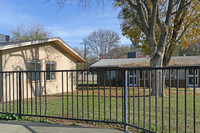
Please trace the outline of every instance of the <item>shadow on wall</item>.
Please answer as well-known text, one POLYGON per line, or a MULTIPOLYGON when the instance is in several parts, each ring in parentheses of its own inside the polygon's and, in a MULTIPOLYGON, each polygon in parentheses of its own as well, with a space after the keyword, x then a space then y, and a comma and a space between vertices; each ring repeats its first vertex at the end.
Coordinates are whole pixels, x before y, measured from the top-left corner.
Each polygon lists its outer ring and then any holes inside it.
MULTIPOLYGON (((2 70, 5 71, 25 71, 30 70, 29 67, 29 60, 41 60, 39 61, 45 60, 49 60, 54 61, 59 57, 55 54, 52 54, 54 49, 51 47, 41 47, 37 45, 33 45, 33 46, 20 47, 15 49, 10 49, 3 52, 2 59, 2 70), (42 55, 39 54, 43 53, 42 54, 42 55)), ((1 76, 0 83, 1 88, 0 91, 0 101, 4 100, 3 99, 3 95, 8 87, 6 82, 10 81, 11 79, 11 90, 13 91, 12 94, 16 93, 18 86, 18 73, 12 74, 14 73, 6 73, 2 74, 1 72, 0 78, 1 76)), ((28 84, 32 91, 31 94, 34 96, 41 95, 46 92, 44 92, 44 84, 42 84, 42 83, 44 79, 42 81, 42 76, 40 81, 36 82, 31 81, 30 74, 24 73, 23 72, 22 77, 23 82, 22 87, 28 84), (40 89, 40 85, 41 87, 41 92, 40 89)), ((43 63, 41 61, 41 70, 45 67, 43 63)), ((48 45, 44 45, 42 46, 46 46, 48 45)))

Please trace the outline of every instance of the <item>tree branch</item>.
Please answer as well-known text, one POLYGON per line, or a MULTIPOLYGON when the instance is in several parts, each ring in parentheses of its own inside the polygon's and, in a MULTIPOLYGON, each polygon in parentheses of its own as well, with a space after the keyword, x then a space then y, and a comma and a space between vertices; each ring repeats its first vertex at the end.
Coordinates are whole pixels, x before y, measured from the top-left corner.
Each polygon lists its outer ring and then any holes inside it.
POLYGON ((156 19, 156 15, 159 15, 157 13, 158 5, 158 1, 156 0, 153 2, 153 6, 151 18, 150 27, 149 26, 150 30, 150 35, 154 37, 155 39, 155 25, 156 19))
POLYGON ((168 9, 166 17, 165 24, 169 26, 170 19, 172 15, 173 4, 173 0, 169 0, 168 7, 168 9))
POLYGON ((189 0, 191 1, 187 3, 180 8, 176 11, 171 13, 173 15, 179 13, 185 8, 191 4, 192 0, 189 0))
POLYGON ((140 18, 144 31, 145 34, 148 34, 149 32, 149 27, 147 23, 147 19, 145 17, 143 8, 140 0, 137 0, 137 8, 138 8, 137 12, 140 18))
POLYGON ((133 0, 127 0, 128 4, 134 9, 137 11, 138 9, 137 5, 136 5, 131 1, 133 0))

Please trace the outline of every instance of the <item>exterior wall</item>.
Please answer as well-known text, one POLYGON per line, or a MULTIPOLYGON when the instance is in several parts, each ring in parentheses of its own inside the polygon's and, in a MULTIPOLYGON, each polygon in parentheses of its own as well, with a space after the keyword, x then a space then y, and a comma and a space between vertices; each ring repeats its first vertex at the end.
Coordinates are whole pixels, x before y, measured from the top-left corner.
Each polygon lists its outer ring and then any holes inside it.
MULTIPOLYGON (((104 86, 105 83, 105 86, 109 86, 111 83, 111 86, 116 86, 116 79, 111 80, 107 79, 107 71, 99 71, 98 76, 97 84, 98 82, 100 86, 104 86)), ((186 70, 181 70, 180 74, 179 72, 179 87, 180 87, 184 88, 186 83, 185 82, 185 73, 182 73, 181 75, 181 71, 182 72, 186 70)), ((123 86, 124 84, 123 85, 124 76, 122 71, 117 71, 117 78, 118 86, 123 86)), ((172 76, 171 83, 171 87, 177 87, 177 79, 173 77, 174 75, 173 76, 171 75, 172 76)), ((149 78, 148 80, 145 76, 146 81, 145 79, 145 87, 149 87, 150 85, 149 78)), ((167 77, 165 80, 165 86, 168 87, 169 85, 169 80, 167 77)), ((144 85, 144 79, 140 79, 140 87, 143 87, 144 85)), ((200 86, 200 70, 198 73, 198 86, 200 86)), ((137 86, 138 84, 138 78, 137 80, 137 86)), ((187 80, 187 86, 188 84, 188 78, 187 80)), ((108 69, 107 69, 108 71, 110 70, 108 69)), ((188 76, 188 71, 187 74, 188 76)))
POLYGON ((123 81, 124 77, 123 71, 117 71, 116 75, 116 79, 111 79, 111 80, 107 78, 107 71, 97 71, 97 83, 101 86, 105 86, 103 85, 107 86, 111 86, 109 85, 114 86, 116 86, 116 81, 118 86, 122 86, 123 85, 123 81))
MULTIPOLYGON (((53 43, 48 43, 44 44, 37 44, 37 45, 21 47, 2 51, 2 71, 27 71, 29 67, 29 61, 32 60, 39 60, 41 63, 41 70, 46 70, 46 62, 56 62, 56 70, 71 70, 76 69, 76 60, 74 59, 70 56, 58 46, 53 43)), ((44 82, 45 78, 45 74, 41 72, 41 81, 39 81, 35 83, 34 81, 30 82, 27 73, 22 73, 22 87, 24 92, 25 98, 33 96, 38 96, 42 94, 44 94, 45 89, 44 82), (31 91, 32 88, 32 93, 31 91), (27 95, 28 92, 28 97, 27 95)), ((7 93, 7 98, 11 93, 11 99, 8 100, 13 100, 13 91, 14 93, 14 99, 16 99, 17 95, 18 94, 12 90, 18 91, 17 90, 18 74, 10 74, 10 76, 9 73, 3 75, 4 100, 6 99, 6 91, 10 93, 7 93), (7 91, 9 86, 11 86, 11 92, 7 91), (8 83, 10 79, 11 79, 11 83, 8 83)), ((46 90, 47 94, 59 93, 62 92, 62 73, 60 72, 56 72, 56 76, 55 80, 46 80, 46 90)), ((68 73, 68 88, 70 92, 72 88, 72 81, 73 79, 73 89, 76 89, 76 74, 73 74, 73 78, 72 78, 70 73, 69 75, 68 73)), ((63 91, 66 91, 67 89, 66 85, 63 91)), ((63 77, 67 76, 64 72, 63 77)))

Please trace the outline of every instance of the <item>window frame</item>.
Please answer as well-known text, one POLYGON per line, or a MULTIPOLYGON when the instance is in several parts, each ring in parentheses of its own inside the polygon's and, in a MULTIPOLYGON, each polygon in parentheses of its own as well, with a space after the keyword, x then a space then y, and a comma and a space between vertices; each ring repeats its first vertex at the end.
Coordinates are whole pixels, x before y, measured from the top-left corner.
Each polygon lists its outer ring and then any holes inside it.
MULTIPOLYGON (((48 81, 52 81, 56 80, 56 72, 46 72, 46 78, 44 78, 48 81), (47 79, 47 73, 49 73, 49 79, 47 79), (54 79, 52 79, 52 73, 54 73, 54 79)), ((46 67, 45 68, 46 71, 48 71, 47 69, 47 65, 50 65, 50 70, 49 71, 55 71, 56 69, 56 62, 54 61, 46 61, 45 64, 46 67), (51 70, 52 66, 53 63, 54 65, 54 70, 51 70)))
MULTIPOLYGON (((41 61, 39 60, 29 60, 28 63, 28 67, 29 71, 41 71, 42 65, 41 61), (34 70, 31 70, 30 67, 30 63, 34 63, 34 70), (41 70, 37 70, 37 65, 36 67, 37 63, 39 63, 40 67, 38 68, 41 70)), ((41 81, 41 72, 35 72, 30 72, 29 75, 29 79, 32 81, 41 81), (33 73, 35 76, 35 73, 36 73, 36 77, 32 78, 34 77, 30 77, 33 76, 33 73), (37 80, 37 73, 39 74, 38 78, 37 80)))

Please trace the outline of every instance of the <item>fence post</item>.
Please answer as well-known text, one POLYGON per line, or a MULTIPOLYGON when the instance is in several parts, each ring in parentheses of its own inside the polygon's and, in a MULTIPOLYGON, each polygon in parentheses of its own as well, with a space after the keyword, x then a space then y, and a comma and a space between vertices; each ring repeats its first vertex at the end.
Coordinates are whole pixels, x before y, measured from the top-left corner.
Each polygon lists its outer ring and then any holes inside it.
POLYGON ((125 70, 125 74, 124 77, 125 75, 124 80, 124 132, 127 132, 128 128, 127 123, 128 122, 127 113, 128 113, 127 110, 128 106, 127 108, 127 78, 128 74, 127 76, 127 70, 125 70))
POLYGON ((19 118, 21 118, 22 112, 22 93, 21 82, 22 84, 21 79, 21 72, 19 72, 19 118))

